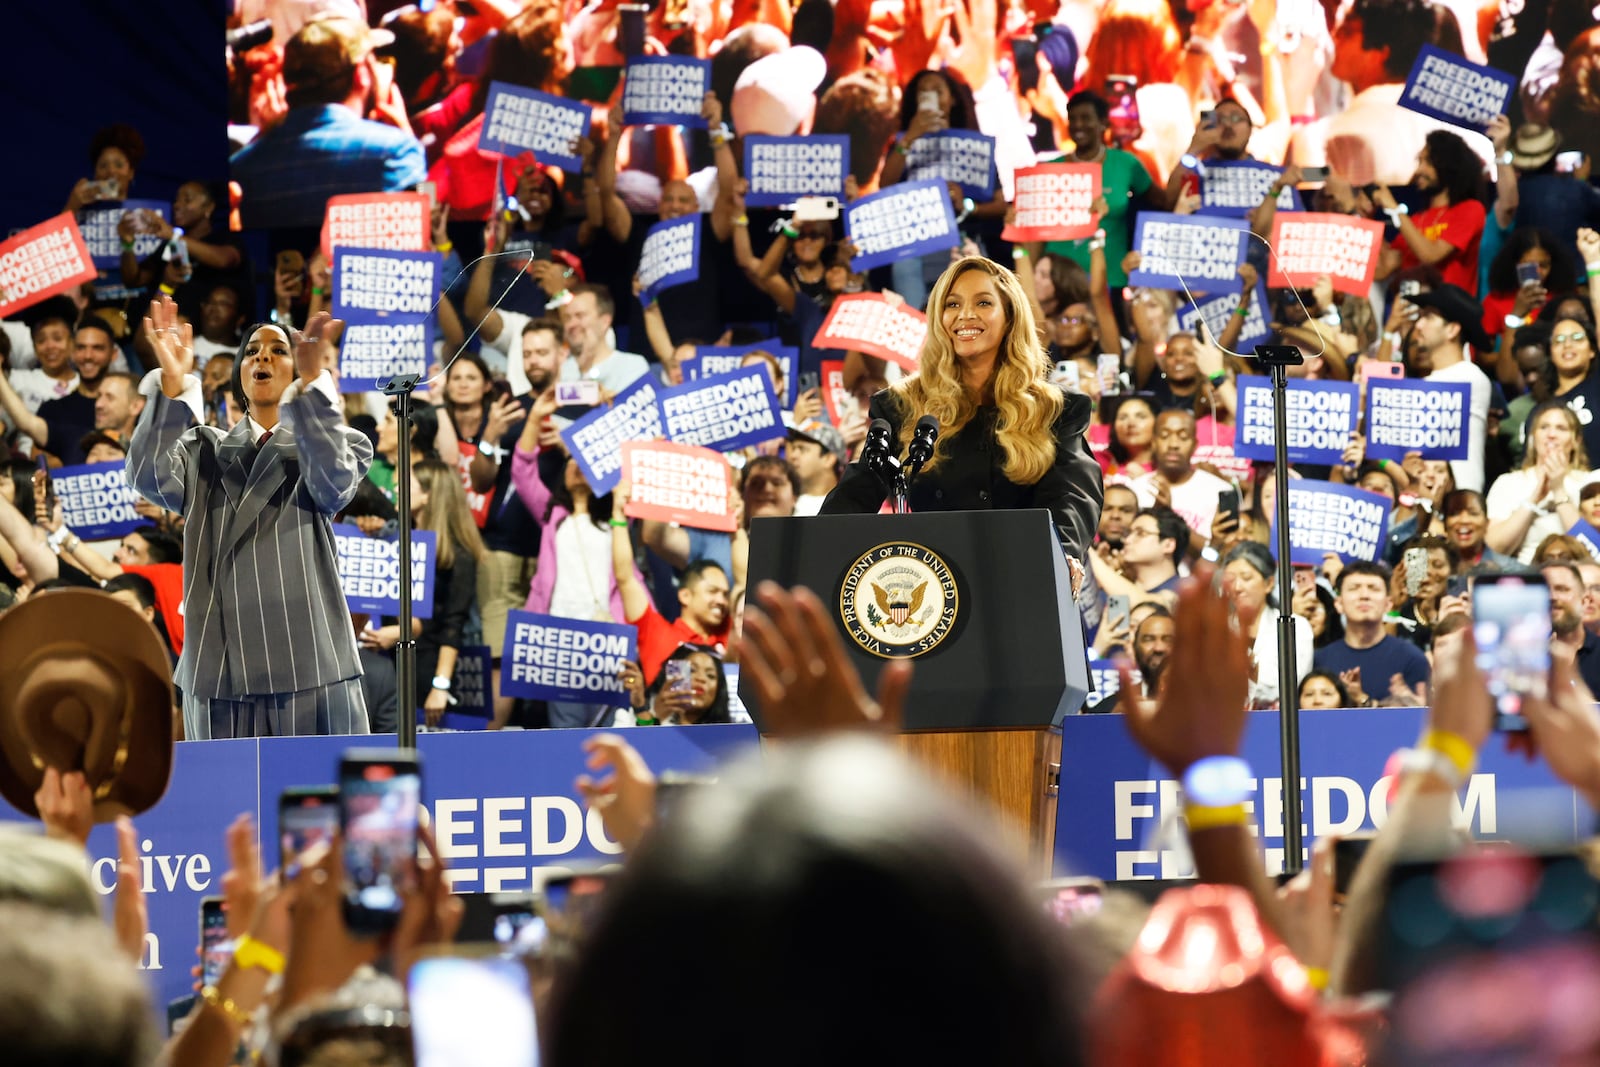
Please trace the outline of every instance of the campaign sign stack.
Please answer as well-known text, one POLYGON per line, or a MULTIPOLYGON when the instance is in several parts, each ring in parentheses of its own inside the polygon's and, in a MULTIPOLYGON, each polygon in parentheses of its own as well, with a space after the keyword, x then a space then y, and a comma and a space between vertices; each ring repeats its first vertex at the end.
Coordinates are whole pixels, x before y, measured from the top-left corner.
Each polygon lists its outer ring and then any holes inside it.
POLYGON ((581 171, 581 161, 574 151, 577 139, 588 135, 590 124, 590 106, 520 86, 494 80, 485 104, 483 124, 478 146, 482 151, 511 156, 531 153, 537 162, 553 164, 569 172, 581 171))
POLYGON ((1471 386, 1466 383, 1440 383, 1409 379, 1374 379, 1367 383, 1366 429, 1367 437, 1366 455, 1368 459, 1403 460, 1407 452, 1420 452, 1424 458, 1438 460, 1463 460, 1468 458, 1469 446, 1471 386))
POLYGON ((57 468, 51 477, 53 491, 61 505, 65 525, 86 541, 116 539, 149 522, 135 511, 138 496, 127 483, 125 462, 115 462, 57 468))
POLYGON ((436 252, 404 252, 339 248, 333 259, 333 316, 347 323, 339 351, 341 388, 349 392, 379 390, 390 377, 400 374, 424 375, 431 354, 433 310, 438 301, 441 283, 442 257, 436 252))
POLYGON ((899 260, 951 249, 960 245, 960 235, 947 185, 942 180, 898 183, 888 189, 852 202, 845 210, 845 235, 855 244, 859 254, 852 259, 853 270, 864 271, 899 260))
POLYGON ((625 71, 623 99, 624 123, 628 126, 664 125, 703 129, 708 125, 702 113, 704 95, 709 90, 710 60, 676 56, 645 56, 630 59, 625 71))
POLYGON ((786 436, 782 408, 776 396, 768 368, 755 364, 732 373, 705 378, 665 390, 659 396, 663 434, 671 441, 726 451, 732 451, 786 436))
MULTIPOLYGON (((1344 562, 1378 560, 1386 542, 1390 502, 1383 496, 1363 489, 1310 479, 1303 479, 1290 482, 1288 499, 1291 564, 1321 567, 1327 554, 1335 554, 1344 562)), ((1276 512, 1274 507, 1269 547, 1277 554, 1276 512)))
POLYGON ((918 137, 906 150, 906 176, 909 181, 939 180, 958 184, 966 197, 986 201, 993 196, 995 138, 977 132, 961 130, 947 130, 918 137))
POLYGON ((805 196, 843 197, 845 180, 850 172, 850 151, 848 134, 793 137, 750 135, 744 136, 744 173, 750 184, 745 200, 748 207, 780 207, 788 205, 805 196))
POLYGON ((1517 78, 1497 69, 1473 63, 1426 43, 1414 64, 1399 100, 1401 106, 1457 126, 1483 132, 1497 115, 1506 114, 1517 84, 1517 78))
POLYGON ((620 678, 624 663, 637 660, 637 632, 634 626, 559 617, 514 610, 509 612, 502 659, 501 692, 510 696, 577 703, 626 705, 629 698, 620 678))
POLYGON ((621 476, 621 445, 626 441, 655 439, 662 436, 662 422, 656 386, 650 375, 641 378, 617 395, 610 404, 597 407, 561 431, 562 439, 595 495, 604 495, 616 488, 621 476))
MULTIPOLYGON (((399 541, 370 537, 353 525, 335 523, 333 527, 341 584, 351 613, 393 617, 399 610, 399 541)), ((413 613, 418 618, 430 618, 432 614, 436 569, 437 534, 428 530, 413 530, 411 542, 411 570, 413 613)))
POLYGON ((641 251, 638 272, 641 288, 640 298, 648 303, 666 289, 698 279, 702 229, 702 216, 695 214, 657 223, 650 227, 641 251))
POLYGON ((1208 294, 1237 287, 1238 281, 1237 268, 1244 260, 1248 225, 1240 219, 1159 213, 1140 213, 1136 226, 1134 246, 1141 256, 1140 267, 1129 275, 1130 285, 1208 294))
POLYGON ((70 213, 63 213, 17 234, 0 244, 0 317, 7 316, 97 277, 98 273, 75 219, 70 213))
POLYGON ((400 251, 425 251, 431 248, 431 207, 428 195, 421 193, 372 193, 339 195, 328 199, 320 241, 322 253, 331 262, 337 248, 346 247, 400 251))
MULTIPOLYGON (((1360 388, 1354 383, 1289 379, 1286 391, 1288 462, 1331 466, 1339 463, 1357 427, 1360 388)), ((1275 423, 1272 380, 1262 376, 1240 376, 1237 381, 1238 413, 1234 447, 1235 456, 1270 463, 1275 457, 1275 423)))

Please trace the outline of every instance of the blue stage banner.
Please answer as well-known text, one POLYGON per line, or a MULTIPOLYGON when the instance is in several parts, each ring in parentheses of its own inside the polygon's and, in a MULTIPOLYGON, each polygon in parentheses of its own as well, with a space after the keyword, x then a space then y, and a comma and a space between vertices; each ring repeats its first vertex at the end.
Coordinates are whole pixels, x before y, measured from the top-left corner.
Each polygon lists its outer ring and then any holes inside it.
POLYGON ((1191 295, 1207 294, 1238 288, 1237 267, 1244 262, 1248 225, 1244 220, 1221 217, 1142 212, 1137 219, 1133 247, 1141 256, 1140 267, 1129 274, 1129 285, 1183 291, 1186 286, 1191 295))
POLYGON ((621 479, 621 445, 627 441, 660 439, 663 435, 661 415, 654 378, 647 374, 618 394, 610 404, 597 407, 561 431, 562 440, 595 494, 604 495, 611 492, 621 479))
MULTIPOLYGON (((1201 184, 1202 205, 1195 214, 1245 218, 1264 200, 1272 185, 1282 173, 1283 168, 1251 160, 1207 162, 1201 184)), ((1281 189, 1277 199, 1277 210, 1292 211, 1299 210, 1300 205, 1293 186, 1281 189)))
POLYGON ((625 70, 622 104, 626 126, 663 125, 705 129, 708 124, 702 113, 703 101, 710 84, 710 60, 679 56, 641 56, 630 59, 625 70))
MULTIPOLYGON (((183 742, 176 746, 171 784, 160 804, 135 819, 141 849, 141 879, 151 920, 142 965, 161 1010, 168 1001, 192 994, 201 897, 221 894, 221 879, 229 867, 224 831, 236 815, 247 812, 257 820, 266 870, 278 868, 277 809, 279 794, 289 786, 330 784, 336 779, 339 756, 351 747, 392 747, 392 735, 183 742)), ((542 730, 420 735, 425 802, 457 892, 528 889, 534 868, 613 858, 621 850, 606 836, 599 816, 587 814, 574 782, 586 770, 582 742, 602 730, 542 730)), ((744 725, 639 728, 622 732, 653 769, 705 773, 758 743, 756 728, 744 725)), ((106 901, 108 918, 116 879, 116 832, 110 824, 96 828, 89 839, 90 877, 106 901)), ((0 800, 0 820, 21 821, 23 816, 0 800)))
MULTIPOLYGON (((397 616, 399 609, 399 541, 370 537, 353 525, 336 523, 332 525, 342 587, 350 610, 354 614, 397 616)), ((437 535, 432 530, 413 530, 411 553, 413 612, 418 619, 431 618, 434 598, 437 535)))
MULTIPOLYGON (((1291 463, 1334 465, 1340 463, 1344 449, 1348 447, 1360 413, 1359 386, 1353 383, 1288 379, 1286 391, 1288 458, 1291 463)), ((1238 457, 1269 462, 1274 458, 1275 425, 1272 380, 1262 376, 1242 376, 1237 379, 1238 413, 1234 452, 1238 457)))
MULTIPOLYGON (((167 200, 130 199, 121 201, 104 201, 88 205, 79 213, 79 227, 95 267, 103 271, 118 271, 121 259, 121 238, 117 229, 126 212, 150 212, 170 223, 171 205, 167 200)), ((134 255, 141 261, 160 250, 165 243, 162 238, 143 230, 142 225, 134 237, 134 255)))
POLYGON ((429 316, 417 322, 380 322, 346 325, 339 344, 339 387, 346 392, 380 391, 383 384, 396 375, 409 374, 424 376, 433 350, 433 318, 429 316))
POLYGON ((624 662, 637 660, 637 627, 630 625, 543 615, 514 609, 507 614, 500 693, 508 696, 579 703, 626 705, 629 696, 620 678, 624 662))
POLYGON ((989 201, 993 195, 995 172, 994 164, 995 138, 974 131, 946 130, 921 136, 906 149, 906 181, 939 180, 959 184, 965 196, 980 201, 989 201))
POLYGON ((71 531, 84 540, 93 541, 119 538, 150 521, 136 512, 137 495, 127 483, 125 462, 113 462, 57 468, 50 477, 53 490, 62 507, 64 522, 71 531))
MULTIPOLYGON (((1359 488, 1310 479, 1291 480, 1288 498, 1290 547, 1292 564, 1320 567, 1328 553, 1337 554, 1342 562, 1378 560, 1386 543, 1391 502, 1381 495, 1359 488)), ((1268 546, 1276 557, 1276 508, 1269 527, 1273 532, 1268 546)))
POLYGON ((587 103, 576 103, 536 90, 494 80, 484 107, 484 117, 478 146, 482 151, 514 156, 530 151, 537 162, 554 164, 566 171, 581 171, 581 160, 573 152, 575 141, 589 133, 591 109, 587 103))
POLYGON ((1412 68, 1399 100, 1400 106, 1463 128, 1484 132, 1495 117, 1506 112, 1516 90, 1517 78, 1492 67, 1479 65, 1426 43, 1412 68))
MULTIPOLYGON (((1218 342, 1239 305, 1239 295, 1232 293, 1223 293, 1214 297, 1200 299, 1193 303, 1185 301, 1179 312, 1180 330, 1197 333, 1202 322, 1212 343, 1218 342)), ((1257 344, 1271 338, 1271 318, 1265 285, 1259 281, 1251 296, 1244 325, 1232 349, 1242 355, 1252 355, 1257 344)))
MULTIPOLYGON (((1054 866, 1056 876, 1089 875, 1108 879, 1181 878, 1194 874, 1183 839, 1181 789, 1133 740, 1119 715, 1068 717, 1064 720, 1054 866)), ((1390 779, 1383 776, 1384 764, 1396 749, 1414 745, 1424 722, 1425 709, 1386 708, 1304 712, 1300 715, 1304 833, 1306 848, 1319 836, 1380 828, 1385 820, 1390 779)), ((1481 753, 1481 765, 1456 800, 1457 823, 1480 838, 1571 842, 1590 835, 1595 819, 1573 790, 1556 779, 1544 764, 1505 752, 1502 738, 1492 737, 1481 753)), ((1269 872, 1281 871, 1284 857, 1278 718, 1276 711, 1251 713, 1241 753, 1258 775, 1251 812, 1269 872)))
POLYGON ((702 215, 696 215, 659 222, 651 226, 642 246, 637 274, 641 285, 640 296, 647 304, 663 290, 691 282, 698 278, 702 233, 702 215))
POLYGON ((899 260, 955 248, 960 244, 960 235, 946 182, 934 181, 900 183, 849 204, 845 210, 845 233, 861 253, 852 259, 853 270, 863 271, 899 260))
POLYGON ((671 441, 725 451, 731 451, 786 436, 782 407, 777 397, 767 367, 754 365, 731 373, 692 381, 663 391, 659 397, 664 436, 671 441))
POLYGON ((439 297, 443 258, 438 252, 411 252, 341 247, 334 250, 332 315, 336 318, 354 324, 421 322, 430 317, 439 297))
POLYGON ((1366 459, 1403 460, 1406 452, 1419 451, 1425 459, 1463 460, 1468 458, 1471 411, 1471 386, 1467 383, 1432 382, 1413 379, 1373 379, 1368 380, 1365 425, 1367 429, 1366 459))
POLYGON ((782 400, 785 409, 791 409, 797 400, 799 381, 796 371, 799 365, 799 348, 778 344, 776 339, 739 346, 697 346, 693 355, 682 361, 680 367, 684 382, 730 373, 741 369, 741 363, 750 353, 758 351, 769 353, 777 359, 786 384, 786 395, 782 400))
POLYGON ((848 134, 789 137, 747 135, 742 138, 744 149, 744 173, 751 183, 745 201, 748 207, 780 207, 791 204, 805 196, 829 196, 843 200, 845 179, 850 174, 850 148, 848 134))

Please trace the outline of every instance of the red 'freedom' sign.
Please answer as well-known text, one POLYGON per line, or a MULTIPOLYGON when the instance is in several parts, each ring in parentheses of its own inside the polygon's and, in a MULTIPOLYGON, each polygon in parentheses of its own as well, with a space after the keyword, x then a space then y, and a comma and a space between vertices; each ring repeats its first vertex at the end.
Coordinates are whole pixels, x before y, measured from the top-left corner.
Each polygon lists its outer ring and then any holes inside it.
POLYGON ((0 244, 0 316, 5 316, 38 303, 97 277, 98 273, 75 219, 70 213, 63 213, 22 232, 0 244))
POLYGON ((662 440, 625 442, 621 447, 623 480, 630 482, 630 495, 626 513, 630 517, 669 522, 700 529, 732 532, 736 525, 731 494, 732 470, 725 456, 711 449, 662 440))
POLYGON ((1015 174, 1014 221, 1007 225, 1002 235, 1003 239, 1014 242, 1073 240, 1093 236, 1098 225, 1093 213, 1093 205, 1101 194, 1102 168, 1100 163, 1053 163, 1018 169, 1015 174))
POLYGON ((875 293, 836 296, 824 322, 812 341, 813 347, 858 352, 892 361, 909 371, 916 371, 927 330, 926 315, 903 302, 875 293))
POLYGON ((321 235, 321 250, 331 265, 334 247, 343 247, 400 251, 431 251, 431 210, 429 198, 425 193, 373 193, 340 195, 329 198, 321 235))
POLYGON ((1383 246, 1383 225, 1379 222, 1338 214, 1280 212, 1275 218, 1271 236, 1273 254, 1270 258, 1269 287, 1310 288, 1323 273, 1329 275, 1335 290, 1363 297, 1369 293, 1383 246))

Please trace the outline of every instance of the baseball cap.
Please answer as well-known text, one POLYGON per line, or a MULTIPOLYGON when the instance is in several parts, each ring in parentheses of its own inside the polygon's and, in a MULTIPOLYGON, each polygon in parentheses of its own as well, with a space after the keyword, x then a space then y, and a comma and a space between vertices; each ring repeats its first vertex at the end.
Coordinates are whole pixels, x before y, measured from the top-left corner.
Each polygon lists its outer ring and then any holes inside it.
POLYGON ((1460 287, 1450 284, 1442 284, 1432 289, 1414 294, 1406 298, 1412 304, 1420 308, 1432 310, 1447 322, 1451 322, 1460 326, 1462 340, 1483 351, 1494 346, 1494 340, 1487 335, 1482 327, 1483 313, 1482 305, 1460 287))
POLYGON ((841 462, 847 458, 847 451, 842 435, 838 429, 829 424, 816 419, 810 419, 791 428, 787 434, 790 439, 798 438, 811 441, 831 453, 841 462))
POLYGON ((749 65, 737 80, 731 100, 731 116, 734 130, 743 135, 754 134, 788 136, 799 133, 813 118, 817 101, 815 91, 826 75, 827 64, 821 53, 808 46, 795 46, 759 59, 749 65))
POLYGON ((392 31, 371 29, 360 19, 339 15, 307 22, 287 43, 284 50, 283 75, 286 84, 292 86, 317 85, 346 77, 374 50, 394 42, 392 31))

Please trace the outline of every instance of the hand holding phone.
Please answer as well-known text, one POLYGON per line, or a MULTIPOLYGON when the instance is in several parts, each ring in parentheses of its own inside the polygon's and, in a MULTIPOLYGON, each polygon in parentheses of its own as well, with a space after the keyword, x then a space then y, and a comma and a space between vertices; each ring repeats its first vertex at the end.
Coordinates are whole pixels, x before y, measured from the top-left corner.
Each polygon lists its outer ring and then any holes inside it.
POLYGON ((345 890, 344 910, 347 923, 354 932, 376 933, 392 928, 398 920, 406 894, 415 886, 418 816, 421 794, 420 757, 415 753, 391 749, 356 749, 345 752, 339 765, 340 823, 344 840, 345 890))

